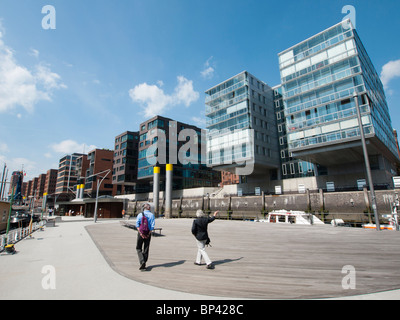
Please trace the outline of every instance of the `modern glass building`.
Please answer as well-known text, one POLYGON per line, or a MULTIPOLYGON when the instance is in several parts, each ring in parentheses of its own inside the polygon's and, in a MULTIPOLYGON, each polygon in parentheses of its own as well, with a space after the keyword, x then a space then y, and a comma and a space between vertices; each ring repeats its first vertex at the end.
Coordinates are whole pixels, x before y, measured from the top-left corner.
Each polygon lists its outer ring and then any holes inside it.
POLYGON ((243 176, 254 176, 260 173, 272 174, 276 176, 279 163, 276 123, 272 90, 269 86, 246 71, 244 71, 235 76, 206 91, 206 96, 207 138, 207 165, 217 170, 226 171, 243 176))
POLYGON ((382 171, 379 182, 384 183, 390 175, 394 173, 396 164, 399 161, 388 108, 382 84, 376 71, 356 31, 348 20, 334 26, 280 53, 279 62, 284 113, 287 131, 288 152, 295 158, 316 164, 318 166, 316 175, 330 175, 344 173, 342 164, 362 164, 363 158, 360 139, 360 133, 353 93, 358 92, 360 109, 362 114, 362 122, 367 142, 372 170, 382 171))
POLYGON ((140 125, 139 138, 138 157, 137 192, 151 192, 153 189, 153 176, 154 166, 160 166, 160 191, 165 190, 165 164, 173 164, 173 190, 177 190, 204 187, 216 187, 221 179, 221 174, 207 167, 204 160, 205 156, 204 152, 205 148, 204 134, 202 134, 202 129, 192 125, 180 122, 161 116, 155 116, 140 125))
POLYGON ((283 101, 282 91, 282 87, 283 86, 279 85, 272 88, 274 93, 274 100, 275 110, 277 122, 277 127, 279 143, 281 168, 280 169, 280 179, 290 179, 295 178, 314 177, 315 175, 314 164, 300 159, 295 158, 289 150, 287 136, 287 130, 284 106, 283 101))

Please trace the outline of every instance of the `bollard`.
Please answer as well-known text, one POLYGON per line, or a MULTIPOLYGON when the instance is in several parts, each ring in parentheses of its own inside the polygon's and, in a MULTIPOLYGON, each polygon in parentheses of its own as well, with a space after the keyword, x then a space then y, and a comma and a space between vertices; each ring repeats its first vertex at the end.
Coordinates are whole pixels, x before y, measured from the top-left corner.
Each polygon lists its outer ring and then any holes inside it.
POLYGON ((153 187, 153 197, 154 207, 155 205, 154 211, 155 217, 158 217, 159 215, 159 194, 160 176, 160 167, 154 167, 153 187))
POLYGON ((173 170, 173 165, 171 164, 167 164, 166 167, 166 177, 165 196, 165 218, 170 219, 172 216, 172 190, 173 170))

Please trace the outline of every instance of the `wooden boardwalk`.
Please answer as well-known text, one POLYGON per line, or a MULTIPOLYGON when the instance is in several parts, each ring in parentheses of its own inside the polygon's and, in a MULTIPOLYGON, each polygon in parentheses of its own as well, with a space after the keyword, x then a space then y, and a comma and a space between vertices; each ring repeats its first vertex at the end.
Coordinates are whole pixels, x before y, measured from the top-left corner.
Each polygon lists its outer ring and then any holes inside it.
POLYGON ((400 232, 367 230, 326 226, 305 226, 217 220, 208 226, 212 246, 206 249, 215 266, 215 270, 208 270, 203 266, 194 265, 197 250, 194 238, 191 234, 192 219, 156 219, 156 226, 163 228, 162 235, 152 237, 147 271, 139 271, 139 263, 135 248, 137 232, 123 226, 119 222, 104 224, 100 223, 86 227, 93 240, 112 268, 125 277, 154 286, 185 292, 232 298, 271 299, 302 299, 340 297, 400 289, 400 232), (342 281, 346 274, 342 273, 343 266, 354 266, 356 289, 343 289, 342 281))

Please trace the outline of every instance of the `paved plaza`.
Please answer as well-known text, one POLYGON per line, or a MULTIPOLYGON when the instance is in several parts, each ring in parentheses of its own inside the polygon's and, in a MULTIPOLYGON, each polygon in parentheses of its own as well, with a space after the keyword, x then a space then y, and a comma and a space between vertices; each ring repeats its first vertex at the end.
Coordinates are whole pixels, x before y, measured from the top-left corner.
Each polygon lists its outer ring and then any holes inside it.
POLYGON ((203 266, 194 266, 197 248, 191 232, 192 219, 156 219, 156 226, 162 228, 161 234, 152 238, 147 271, 140 271, 135 247, 137 232, 123 226, 119 220, 99 220, 96 224, 90 219, 63 217, 63 222, 57 223, 56 227, 34 232, 32 239, 23 240, 16 244, 17 255, 0 254, 0 299, 119 299, 189 300, 220 299, 400 299, 400 257, 399 232, 367 230, 326 226, 306 226, 218 220, 208 226, 212 245, 206 249, 215 265, 215 270, 208 270, 203 266), (354 268, 355 289, 346 289, 342 287, 343 278, 348 279, 348 265, 354 268), (46 288, 46 266, 55 267, 55 289, 46 288))

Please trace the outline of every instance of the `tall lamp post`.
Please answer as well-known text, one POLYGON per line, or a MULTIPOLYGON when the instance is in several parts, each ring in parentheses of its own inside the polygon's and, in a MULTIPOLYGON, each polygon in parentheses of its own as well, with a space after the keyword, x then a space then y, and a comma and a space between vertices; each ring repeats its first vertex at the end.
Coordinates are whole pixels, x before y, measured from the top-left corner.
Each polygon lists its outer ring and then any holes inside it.
POLYGON ((375 192, 372 177, 369 160, 365 137, 362 122, 358 99, 358 94, 355 90, 353 96, 354 97, 357 114, 360 132, 363 151, 368 182, 370 189, 372 207, 374 214, 376 226, 377 231, 378 231, 382 230, 380 228, 379 217, 377 209, 375 192))
POLYGON ((96 224, 97 220, 97 216, 98 198, 99 190, 100 186, 104 180, 111 171, 110 169, 109 169, 102 172, 89 176, 88 178, 100 175, 101 174, 106 173, 104 177, 102 177, 102 180, 97 185, 96 195, 96 199, 94 213, 94 221, 96 224))

